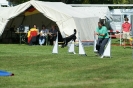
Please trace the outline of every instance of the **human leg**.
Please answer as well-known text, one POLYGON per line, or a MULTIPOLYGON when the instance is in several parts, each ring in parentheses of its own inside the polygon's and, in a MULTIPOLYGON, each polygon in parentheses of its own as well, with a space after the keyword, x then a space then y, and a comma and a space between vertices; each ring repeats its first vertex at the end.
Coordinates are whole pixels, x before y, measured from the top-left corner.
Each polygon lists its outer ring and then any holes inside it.
POLYGON ((41 38, 39 38, 39 43, 41 46, 41 38))
POLYGON ((30 46, 33 45, 32 40, 30 40, 29 44, 30 46))
POLYGON ((129 39, 130 47, 133 48, 132 42, 133 41, 129 39))
POLYGON ((123 32, 123 43, 124 49, 126 47, 126 43, 127 37, 127 32, 123 32))
POLYGON ((102 38, 98 38, 96 46, 96 49, 99 53, 100 47, 100 45, 102 41, 102 38))
POLYGON ((42 45, 44 40, 43 41, 43 36, 40 36, 39 39, 39 44, 42 45))
POLYGON ((123 39, 123 45, 125 49, 126 46, 126 39, 123 39))
POLYGON ((103 38, 102 44, 101 42, 100 47, 99 54, 102 55, 104 51, 105 46, 108 42, 109 38, 105 38, 104 40, 103 38))
POLYGON ((45 38, 43 36, 41 43, 42 44, 44 44, 45 40, 45 38))
POLYGON ((56 37, 58 36, 54 36, 53 39, 53 45, 55 45, 56 37))
POLYGON ((42 45, 41 43, 42 39, 43 38, 39 37, 39 44, 42 45))
POLYGON ((47 41, 45 35, 44 38, 43 44, 44 44, 45 46, 47 41))

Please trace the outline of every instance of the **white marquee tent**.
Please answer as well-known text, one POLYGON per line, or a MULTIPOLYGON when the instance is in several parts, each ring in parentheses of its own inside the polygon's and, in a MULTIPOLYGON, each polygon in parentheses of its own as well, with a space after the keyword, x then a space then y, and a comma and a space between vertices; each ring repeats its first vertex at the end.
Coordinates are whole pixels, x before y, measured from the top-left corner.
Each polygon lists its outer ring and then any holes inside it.
MULTIPOLYGON (((83 41, 93 41, 93 34, 95 29, 96 29, 99 18, 95 16, 88 16, 85 14, 81 14, 83 13, 78 10, 77 10, 70 6, 60 2, 52 2, 34 1, 32 0, 25 3, 18 5, 14 7, 10 7, 10 8, 4 10, 0 15, 0 35, 2 35, 3 31, 7 29, 6 28, 10 25, 20 26, 18 25, 22 24, 24 25, 28 25, 32 26, 33 24, 37 24, 37 26, 41 27, 42 24, 48 25, 48 24, 52 22, 52 23, 56 23, 59 28, 59 29, 61 33, 64 32, 68 35, 71 35, 73 33, 73 29, 77 29, 77 30, 80 34, 80 39, 83 41), (25 18, 23 14, 30 6, 32 6, 37 10, 41 13, 40 14, 36 14, 31 16, 25 16, 25 18)), ((78 33, 77 36, 78 38, 78 33)))
MULTIPOLYGON (((108 23, 107 21, 108 24, 105 26, 112 26, 110 27, 114 30, 112 31, 116 31, 116 28, 114 23, 113 18, 109 9, 108 6, 103 6, 99 7, 101 6, 97 7, 92 5, 93 6, 85 7, 72 7, 75 9, 80 11, 84 14, 88 15, 89 16, 93 16, 98 17, 102 19, 108 19, 108 23)), ((77 6, 78 6, 78 5, 77 4, 77 6)))
POLYGON ((97 7, 89 6, 91 7, 72 7, 74 8, 81 11, 86 14, 86 15, 91 16, 93 15, 102 19, 105 19, 105 17, 108 17, 111 21, 112 17, 112 16, 110 12, 108 7, 107 6, 97 7))

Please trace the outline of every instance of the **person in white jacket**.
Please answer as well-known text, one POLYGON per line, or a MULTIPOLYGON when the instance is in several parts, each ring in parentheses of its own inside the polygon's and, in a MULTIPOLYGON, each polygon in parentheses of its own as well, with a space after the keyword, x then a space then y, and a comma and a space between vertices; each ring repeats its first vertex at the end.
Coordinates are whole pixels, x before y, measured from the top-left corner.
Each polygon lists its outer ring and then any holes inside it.
POLYGON ((47 30, 49 29, 46 29, 45 25, 42 25, 42 30, 40 31, 39 42, 39 43, 41 46, 45 43, 46 37, 49 31, 47 30))

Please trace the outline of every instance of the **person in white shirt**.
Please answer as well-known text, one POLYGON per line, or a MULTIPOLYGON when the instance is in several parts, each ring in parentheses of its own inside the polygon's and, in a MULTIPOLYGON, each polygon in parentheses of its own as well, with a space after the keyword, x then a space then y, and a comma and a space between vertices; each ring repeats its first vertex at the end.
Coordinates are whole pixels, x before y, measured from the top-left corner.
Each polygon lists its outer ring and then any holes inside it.
POLYGON ((49 29, 46 29, 45 25, 42 25, 42 30, 40 31, 39 42, 39 43, 41 46, 45 43, 46 37, 49 31, 47 30, 49 29))

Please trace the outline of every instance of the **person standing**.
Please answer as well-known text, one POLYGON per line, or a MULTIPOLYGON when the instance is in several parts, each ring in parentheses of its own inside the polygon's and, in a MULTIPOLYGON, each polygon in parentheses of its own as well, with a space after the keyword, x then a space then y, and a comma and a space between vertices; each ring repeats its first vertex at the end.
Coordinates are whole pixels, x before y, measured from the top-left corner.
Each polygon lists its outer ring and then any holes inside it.
POLYGON ((96 30, 95 35, 98 35, 98 38, 96 46, 96 48, 97 52, 98 50, 97 55, 101 56, 104 52, 105 45, 106 45, 109 39, 109 36, 108 31, 106 27, 107 26, 104 26, 103 22, 98 22, 98 26, 96 30))
POLYGON ((125 18, 125 21, 122 25, 123 38, 124 48, 125 50, 126 42, 128 39, 131 47, 132 49, 132 41, 130 41, 130 35, 129 34, 131 30, 131 25, 128 21, 128 18, 125 18))
POLYGON ((39 40, 39 44, 42 46, 45 42, 48 32, 49 32, 48 29, 46 29, 45 25, 42 25, 42 30, 40 32, 39 40))

